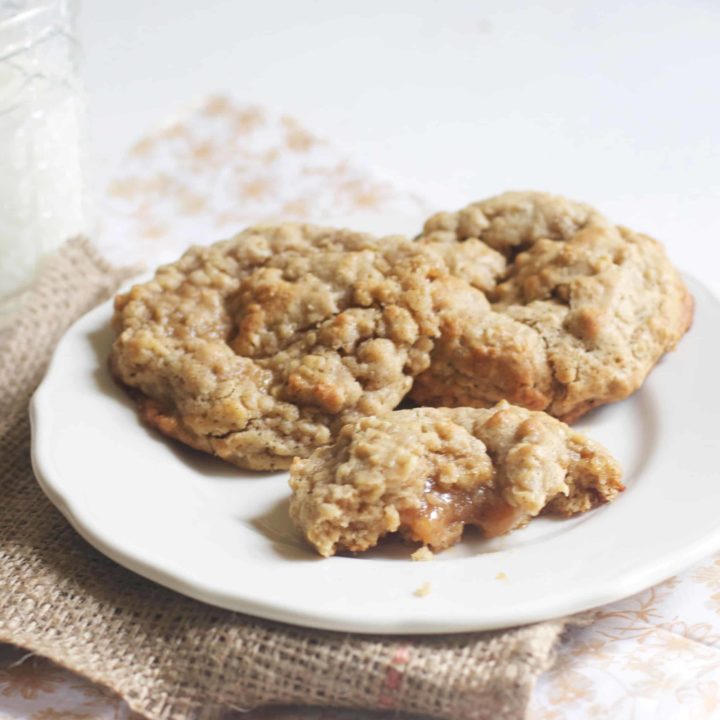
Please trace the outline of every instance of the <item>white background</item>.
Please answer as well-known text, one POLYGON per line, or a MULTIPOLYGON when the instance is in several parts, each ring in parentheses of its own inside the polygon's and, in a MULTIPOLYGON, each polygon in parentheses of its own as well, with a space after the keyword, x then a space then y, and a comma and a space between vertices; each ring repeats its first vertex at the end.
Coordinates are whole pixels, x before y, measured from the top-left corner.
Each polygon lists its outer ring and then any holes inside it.
POLYGON ((720 291, 716 268, 720 255, 720 3, 709 0, 650 2, 555 2, 325 0, 315 1, 85 0, 81 20, 95 169, 100 184, 108 178, 116 161, 139 135, 210 92, 229 92, 240 101, 256 102, 295 115, 308 127, 348 149, 358 161, 421 191, 439 206, 448 208, 511 188, 552 190, 594 204, 618 222, 654 235, 667 244, 674 261, 720 291))

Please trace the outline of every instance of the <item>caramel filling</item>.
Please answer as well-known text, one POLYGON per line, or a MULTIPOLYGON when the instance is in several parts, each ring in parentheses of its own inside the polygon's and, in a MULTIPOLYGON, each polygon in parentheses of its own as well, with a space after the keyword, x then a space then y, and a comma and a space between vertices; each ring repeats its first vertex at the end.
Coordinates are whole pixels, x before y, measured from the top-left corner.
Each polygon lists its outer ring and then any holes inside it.
POLYGON ((481 486, 470 491, 437 491, 430 480, 420 507, 405 510, 401 514, 402 531, 412 540, 421 542, 435 551, 441 551, 457 543, 461 538, 465 524, 477 526, 488 539, 508 532, 522 523, 526 518, 525 513, 506 502, 492 487, 481 486))

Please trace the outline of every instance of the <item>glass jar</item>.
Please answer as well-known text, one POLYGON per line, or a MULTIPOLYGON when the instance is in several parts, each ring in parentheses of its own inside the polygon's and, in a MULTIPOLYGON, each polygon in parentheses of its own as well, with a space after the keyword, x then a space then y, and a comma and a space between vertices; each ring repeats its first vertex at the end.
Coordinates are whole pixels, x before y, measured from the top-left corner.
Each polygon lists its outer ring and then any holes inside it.
POLYGON ((69 237, 86 231, 86 196, 83 178, 84 148, 86 143, 84 99, 78 73, 78 48, 76 36, 77 0, 0 0, 0 300, 14 294, 31 280, 40 260, 69 237))

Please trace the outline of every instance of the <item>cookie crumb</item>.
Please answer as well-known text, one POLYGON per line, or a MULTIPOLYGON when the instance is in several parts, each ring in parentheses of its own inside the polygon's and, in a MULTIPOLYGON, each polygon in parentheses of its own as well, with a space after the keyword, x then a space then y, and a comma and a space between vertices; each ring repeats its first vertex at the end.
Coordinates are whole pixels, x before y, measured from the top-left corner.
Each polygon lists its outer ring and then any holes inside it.
POLYGON ((506 573, 501 571, 500 573, 499 571, 495 577, 496 580, 507 580, 508 578, 507 574, 506 573))
POLYGON ((431 585, 429 582, 425 582, 418 588, 412 594, 417 597, 424 597, 428 595, 431 591, 431 585))
POLYGON ((434 559, 434 554, 427 546, 423 546, 411 554, 411 559, 415 561, 428 561, 434 559))

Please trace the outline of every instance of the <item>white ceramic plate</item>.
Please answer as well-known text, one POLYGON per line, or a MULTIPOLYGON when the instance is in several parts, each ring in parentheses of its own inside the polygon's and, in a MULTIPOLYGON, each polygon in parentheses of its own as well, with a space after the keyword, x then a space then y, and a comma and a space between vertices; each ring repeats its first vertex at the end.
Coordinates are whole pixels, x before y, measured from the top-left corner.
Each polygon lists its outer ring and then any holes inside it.
POLYGON ((105 367, 111 340, 111 303, 104 303, 76 323, 63 338, 31 406, 34 468, 45 493, 87 540, 118 563, 179 592, 219 606, 290 623, 343 631, 395 633, 433 633, 489 629, 536 621, 575 612, 627 596, 669 576, 720 547, 720 482, 717 459, 720 394, 720 304, 698 282, 689 282, 697 302, 695 325, 676 351, 663 360, 640 391, 626 401, 594 412, 577 426, 607 446, 622 463, 628 488, 616 503, 574 520, 536 519, 525 529, 488 543, 470 532, 460 545, 429 562, 412 562, 407 547, 392 543, 361 556, 320 559, 300 539, 289 523, 287 473, 248 473, 167 440, 141 425, 129 400, 113 383, 105 367), (430 593, 420 598, 413 592, 428 582, 430 593))

